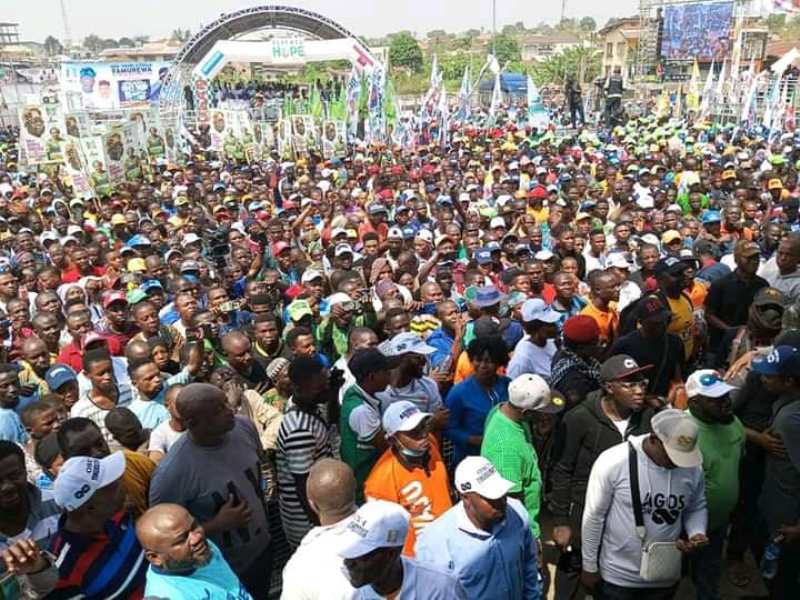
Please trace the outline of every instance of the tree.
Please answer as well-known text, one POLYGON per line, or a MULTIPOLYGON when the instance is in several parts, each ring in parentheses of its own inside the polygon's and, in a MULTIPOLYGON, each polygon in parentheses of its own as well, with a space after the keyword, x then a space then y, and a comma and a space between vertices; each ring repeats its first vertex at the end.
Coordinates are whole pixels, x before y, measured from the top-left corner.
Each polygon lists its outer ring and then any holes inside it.
POLYGON ((453 50, 470 50, 472 46, 473 38, 469 36, 459 36, 453 40, 451 45, 453 50))
POLYGON ((423 64, 423 54, 421 49, 415 38, 406 30, 395 35, 391 36, 389 48, 389 60, 391 65, 397 67, 403 67, 415 72, 419 72, 423 64))
POLYGON ((137 45, 140 46, 149 41, 149 36, 147 35, 138 35, 133 38, 137 45))
POLYGON ((132 38, 127 37, 123 37, 118 40, 119 47, 133 47, 137 44, 136 43, 132 38))
POLYGON ((601 53, 593 48, 573 47, 567 49, 540 62, 535 63, 532 67, 531 73, 537 85, 550 84, 563 84, 567 74, 573 74, 584 82, 590 82, 600 74, 601 66, 601 53))
POLYGON ((106 38, 108 39, 103 39, 101 43, 101 49, 118 48, 120 45, 117 41, 111 38, 106 38))
POLYGON ((183 30, 179 28, 172 31, 171 40, 177 41, 183 43, 189 40, 191 36, 191 31, 188 29, 183 30))
POLYGON ((501 34, 494 37, 492 41, 495 55, 501 67, 507 62, 512 62, 521 60, 520 48, 516 39, 507 35, 501 34))
POLYGON ((83 47, 88 50, 92 52, 98 52, 103 46, 103 41, 97 34, 91 34, 83 39, 83 47))
POLYGON ((579 27, 581 31, 587 32, 591 32, 595 31, 597 26, 595 20, 591 17, 586 16, 579 20, 579 27))
POLYGON ((48 56, 55 56, 63 53, 64 47, 58 39, 51 35, 46 38, 43 45, 46 52, 48 56))

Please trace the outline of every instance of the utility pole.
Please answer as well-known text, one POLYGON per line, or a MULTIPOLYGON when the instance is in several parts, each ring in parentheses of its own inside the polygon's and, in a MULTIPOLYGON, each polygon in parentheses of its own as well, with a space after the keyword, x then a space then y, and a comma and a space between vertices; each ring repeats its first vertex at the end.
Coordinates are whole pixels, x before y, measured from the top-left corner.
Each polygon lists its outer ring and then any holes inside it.
POLYGON ((560 22, 564 21, 566 17, 566 6, 567 0, 562 0, 560 22))
POLYGON ((495 48, 496 26, 496 0, 492 0, 492 55, 495 56, 495 48))
POLYGON ((71 33, 68 20, 66 7, 65 0, 60 0, 60 5, 65 36, 64 44, 65 50, 68 50, 71 45, 71 33))

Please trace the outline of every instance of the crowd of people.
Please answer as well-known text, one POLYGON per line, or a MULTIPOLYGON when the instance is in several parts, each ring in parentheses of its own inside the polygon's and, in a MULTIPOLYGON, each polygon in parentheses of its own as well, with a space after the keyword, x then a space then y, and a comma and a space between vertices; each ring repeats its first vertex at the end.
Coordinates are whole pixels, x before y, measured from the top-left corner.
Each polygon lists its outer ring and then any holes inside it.
POLYGON ((153 165, 152 176, 89 198, 78 198, 59 175, 19 168, 15 130, 3 131, 0 149, 0 540, 2 598, 266 598, 271 590, 287 600, 385 598, 403 600, 580 598, 656 600, 673 598, 686 572, 698 599, 719 600, 722 576, 741 587, 761 577, 773 599, 800 598, 800 188, 800 134, 769 138, 733 127, 645 117, 596 133, 525 130, 501 118, 490 127, 457 129, 445 144, 403 148, 355 143, 343 156, 326 160, 314 153, 239 165, 196 148, 178 164, 153 165))

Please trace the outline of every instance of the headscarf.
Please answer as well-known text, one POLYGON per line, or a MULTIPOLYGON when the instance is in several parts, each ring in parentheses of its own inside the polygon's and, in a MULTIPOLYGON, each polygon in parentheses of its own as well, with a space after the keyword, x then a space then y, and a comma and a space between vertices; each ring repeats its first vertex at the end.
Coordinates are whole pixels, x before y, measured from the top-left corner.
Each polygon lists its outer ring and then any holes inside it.
POLYGON ((373 285, 375 284, 379 277, 381 272, 388 266, 391 268, 391 265, 387 259, 381 257, 374 260, 371 267, 369 279, 370 284, 373 285))

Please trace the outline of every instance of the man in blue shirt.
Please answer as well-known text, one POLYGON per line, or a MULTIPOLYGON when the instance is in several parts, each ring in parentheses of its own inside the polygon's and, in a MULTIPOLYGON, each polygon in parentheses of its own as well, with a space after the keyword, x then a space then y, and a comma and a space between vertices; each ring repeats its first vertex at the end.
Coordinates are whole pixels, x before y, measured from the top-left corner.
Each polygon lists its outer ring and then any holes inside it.
POLYGON ((228 564, 217 546, 206 538, 203 528, 185 508, 175 504, 163 503, 150 508, 137 522, 136 534, 145 552, 145 558, 151 563, 146 575, 145 598, 152 598, 220 600, 252 600, 252 598, 228 564))
POLYGON ((507 497, 514 484, 502 478, 491 463, 484 457, 472 456, 464 459, 458 466, 455 473, 455 486, 461 496, 461 501, 420 532, 415 549, 417 560, 423 564, 433 565, 457 576, 467 593, 467 597, 486 600, 514 598, 528 600, 538 600, 543 596, 537 568, 536 547, 528 522, 527 510, 519 501, 507 497))
POLYGON ((16 411, 19 407, 20 383, 16 366, 9 364, 0 364, 0 439, 22 444, 27 443, 28 435, 16 411))

